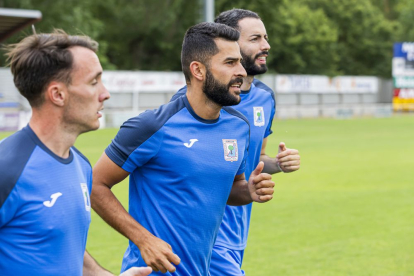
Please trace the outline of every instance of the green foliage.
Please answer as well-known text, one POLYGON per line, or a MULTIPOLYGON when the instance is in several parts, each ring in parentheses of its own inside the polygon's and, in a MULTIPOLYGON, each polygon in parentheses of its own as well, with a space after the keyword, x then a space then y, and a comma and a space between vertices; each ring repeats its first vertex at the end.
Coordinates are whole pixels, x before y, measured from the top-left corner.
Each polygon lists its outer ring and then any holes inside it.
POLYGON ((401 0, 396 6, 396 10, 398 14, 398 19, 401 24, 400 33, 399 31, 398 37, 398 41, 409 41, 414 42, 414 5, 412 1, 410 0, 401 0))
MULTIPOLYGON (((257 12, 265 23, 272 48, 268 60, 268 66, 271 72, 295 74, 358 75, 373 75, 390 78, 391 72, 392 44, 397 41, 414 41, 414 7, 411 0, 278 0, 215 0, 216 13, 233 8, 249 9, 257 12)), ((12 8, 37 9, 43 13, 43 20, 35 25, 38 31, 49 32, 55 28, 61 28, 72 34, 85 33, 100 42, 99 56, 105 69, 142 70, 181 70, 180 57, 182 40, 186 30, 200 20, 200 10, 203 0, 155 0, 151 1, 135 0, 109 0, 105 1, 91 0, 68 0, 64 1, 42 0, 0 0, 0 6, 12 8)), ((5 42, 14 43, 32 31, 28 28, 5 42)), ((0 65, 4 64, 4 58, 0 58, 0 65)))
POLYGON ((164 70, 181 70, 180 56, 182 40, 185 32, 188 28, 196 23, 197 17, 198 5, 188 5, 188 1, 180 0, 171 1, 159 0, 149 1, 110 0, 99 2, 96 13, 101 19, 105 18, 106 26, 105 32, 99 38, 108 42, 108 58, 121 69, 164 70))
POLYGON ((262 18, 266 26, 272 48, 270 54, 268 63, 270 70, 280 73, 303 74, 320 74, 335 75, 339 74, 354 75, 374 75, 386 77, 390 76, 391 69, 392 47, 398 27, 398 23, 386 19, 379 9, 368 0, 309 0, 247 1, 243 0, 235 1, 217 0, 217 7, 219 11, 234 8, 250 9, 257 12, 262 18))
POLYGON ((307 4, 313 9, 322 9, 331 21, 332 20, 337 25, 338 31, 338 39, 336 43, 337 50, 340 55, 338 66, 339 71, 346 75, 373 75, 389 77, 391 74, 392 47, 397 31, 398 25, 391 21, 387 20, 377 7, 373 6, 369 0, 350 0, 346 1, 338 0, 303 0, 302 2, 307 4))
MULTIPOLYGON (((98 54, 104 69, 153 70, 181 70, 180 54, 182 41, 185 31, 191 26, 197 23, 199 6, 197 2, 192 5, 183 0, 159 0, 147 1, 109 0, 105 1, 89 0, 80 1, 72 0, 61 1, 47 0, 2 0, 3 7, 11 8, 36 9, 42 11, 43 19, 35 25, 38 32, 49 32, 56 28, 60 28, 71 34, 87 34, 100 43, 100 50, 98 54)), ((5 42, 12 43, 19 41, 23 36, 31 33, 30 27, 23 33, 18 34, 5 42)))

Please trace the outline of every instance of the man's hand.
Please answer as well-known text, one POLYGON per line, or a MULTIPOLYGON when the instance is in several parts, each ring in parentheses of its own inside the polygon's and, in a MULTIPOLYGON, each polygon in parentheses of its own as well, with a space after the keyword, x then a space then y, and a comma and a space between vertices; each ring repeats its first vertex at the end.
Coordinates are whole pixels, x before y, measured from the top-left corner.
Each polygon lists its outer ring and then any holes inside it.
POLYGON ((299 170, 300 166, 300 158, 298 150, 286 148, 285 144, 286 143, 282 142, 279 144, 279 148, 278 153, 275 159, 276 163, 280 166, 279 167, 283 172, 288 173, 293 172, 299 170))
POLYGON ((152 271, 152 268, 150 267, 132 267, 121 274, 118 276, 145 276, 149 275, 152 271))
POLYGON ((176 267, 171 264, 179 265, 181 260, 176 254, 174 254, 170 245, 164 241, 152 235, 148 235, 145 240, 141 242, 139 248, 142 256, 146 264, 151 267, 155 271, 160 271, 163 273, 169 272, 172 273, 176 271, 176 267))
POLYGON ((272 180, 271 175, 266 173, 262 173, 264 166, 264 162, 261 161, 256 168, 251 174, 248 182, 248 186, 251 197, 253 201, 261 203, 269 201, 273 198, 274 188, 275 183, 272 180))

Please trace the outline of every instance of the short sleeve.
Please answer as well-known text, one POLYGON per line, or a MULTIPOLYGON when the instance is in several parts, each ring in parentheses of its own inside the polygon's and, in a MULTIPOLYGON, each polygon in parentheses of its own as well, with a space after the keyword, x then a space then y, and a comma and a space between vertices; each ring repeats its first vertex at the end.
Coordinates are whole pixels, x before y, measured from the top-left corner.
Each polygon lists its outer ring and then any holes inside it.
MULTIPOLYGON (((238 170, 237 175, 243 174, 245 171, 246 167, 246 163, 248 159, 249 150, 250 140, 250 133, 247 133, 245 137, 248 137, 248 139, 246 139, 246 144, 244 152, 243 159, 238 170)), ((248 124, 249 128, 251 127, 248 124)))
POLYGON ((264 136, 264 138, 268 137, 269 135, 273 133, 272 128, 271 130, 272 126, 272 125, 275 113, 275 103, 272 99, 272 104, 270 116, 268 122, 264 136))
POLYGON ((124 123, 121 127, 115 138, 105 151, 108 157, 121 168, 131 173, 138 167, 143 165, 156 155, 162 142, 163 137, 162 130, 154 128, 151 124, 153 120, 150 115, 150 111, 147 111, 139 116, 131 119, 124 123))
POLYGON ((20 206, 19 193, 16 191, 17 187, 15 186, 13 190, 12 190, 7 198, 3 203, 0 208, 0 229, 3 227, 14 218, 16 213, 20 206))

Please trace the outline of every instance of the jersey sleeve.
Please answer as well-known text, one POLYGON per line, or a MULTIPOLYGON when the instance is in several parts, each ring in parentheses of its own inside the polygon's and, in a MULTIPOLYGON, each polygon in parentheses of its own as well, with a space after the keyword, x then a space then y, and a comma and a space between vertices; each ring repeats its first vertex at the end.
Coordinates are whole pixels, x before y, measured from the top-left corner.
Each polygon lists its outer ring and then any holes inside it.
POLYGON ((271 111, 271 115, 269 119, 269 123, 268 123, 264 137, 265 138, 274 132, 271 130, 273 119, 274 119, 276 102, 275 97, 274 91, 268 86, 259 80, 255 78, 254 77, 253 83, 255 86, 266 91, 270 94, 272 103, 271 111))
POLYGON ((246 145, 244 151, 243 159, 238 170, 237 175, 243 174, 245 172, 247 159, 248 159, 249 150, 250 142, 250 126, 246 118, 247 126, 247 133, 242 137, 247 137, 245 144, 246 145))
POLYGON ((236 175, 239 175, 244 173, 246 168, 246 162, 248 154, 248 150, 246 146, 244 153, 243 159, 241 163, 237 173, 236 175))
POLYGON ((273 133, 272 128, 271 130, 272 126, 272 125, 275 113, 275 103, 272 99, 272 104, 270 116, 268 122, 264 136, 264 138, 268 137, 269 135, 273 133))
POLYGON ((2 140, 0 144, 0 228, 9 222, 15 215, 19 207, 19 193, 16 192, 19 178, 20 178, 26 165, 36 146, 32 139, 31 140, 28 134, 28 126, 23 129, 15 133, 6 139, 2 140))
POLYGON ((162 142, 163 137, 162 130, 154 128, 154 119, 152 111, 146 111, 138 116, 126 121, 121 127, 115 138, 105 151, 105 152, 110 159, 120 167, 128 172, 132 172, 137 168, 143 165, 156 155, 162 142))
POLYGON ((14 218, 17 211, 20 207, 19 198, 19 194, 20 193, 16 192, 16 187, 14 187, 14 188, 10 193, 7 198, 3 203, 0 208, 0 229, 4 226, 14 218))

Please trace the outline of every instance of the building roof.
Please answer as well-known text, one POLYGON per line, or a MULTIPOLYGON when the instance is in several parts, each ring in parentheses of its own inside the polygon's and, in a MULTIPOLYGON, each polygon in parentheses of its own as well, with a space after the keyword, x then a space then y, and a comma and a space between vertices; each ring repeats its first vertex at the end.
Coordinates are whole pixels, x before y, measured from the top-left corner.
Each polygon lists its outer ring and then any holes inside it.
POLYGON ((14 9, 4 8, 0 8, 0 42, 4 40, 25 27, 38 21, 42 20, 42 12, 35 10, 14 9))

